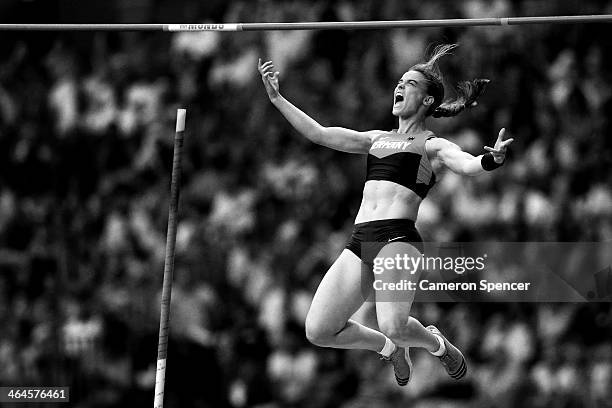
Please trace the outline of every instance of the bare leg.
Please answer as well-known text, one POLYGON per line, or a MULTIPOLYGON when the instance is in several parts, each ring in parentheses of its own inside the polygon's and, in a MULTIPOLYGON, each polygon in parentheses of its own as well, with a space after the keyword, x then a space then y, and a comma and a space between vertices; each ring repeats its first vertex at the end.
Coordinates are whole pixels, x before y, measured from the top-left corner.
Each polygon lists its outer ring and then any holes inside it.
POLYGON ((376 304, 373 298, 369 301, 364 302, 362 306, 355 312, 351 319, 367 327, 371 328, 375 330, 380 331, 378 324, 376 312, 376 304))
POLYGON ((306 319, 306 335, 310 342, 319 346, 348 349, 365 349, 380 352, 385 345, 386 337, 381 333, 349 319, 365 301, 365 293, 361 286, 368 283, 362 279, 371 280, 371 273, 362 269, 362 262, 354 253, 345 249, 327 272, 320 284, 316 292, 306 319))
MULTIPOLYGON (((439 349, 439 342, 436 336, 428 330, 416 319, 409 315, 416 291, 405 290, 400 292, 382 291, 376 291, 376 307, 379 329, 396 344, 403 347, 421 347, 433 352, 439 349)), ((418 284, 420 271, 411 274, 404 269, 388 268, 375 278, 387 283, 393 283, 407 280, 418 284)), ((408 243, 398 242, 386 245, 379 253, 377 257, 394 258, 398 253, 402 256, 406 254, 412 257, 421 257, 417 249, 408 243)))

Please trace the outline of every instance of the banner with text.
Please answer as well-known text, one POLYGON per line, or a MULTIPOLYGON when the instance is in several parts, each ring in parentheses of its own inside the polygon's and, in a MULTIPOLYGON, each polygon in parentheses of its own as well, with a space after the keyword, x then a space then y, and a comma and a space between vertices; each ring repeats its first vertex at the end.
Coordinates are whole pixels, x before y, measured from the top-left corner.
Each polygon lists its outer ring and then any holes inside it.
POLYGON ((474 302, 612 302, 612 243, 582 242, 511 242, 429 243, 412 244, 401 242, 367 242, 362 244, 362 292, 370 301, 474 302))

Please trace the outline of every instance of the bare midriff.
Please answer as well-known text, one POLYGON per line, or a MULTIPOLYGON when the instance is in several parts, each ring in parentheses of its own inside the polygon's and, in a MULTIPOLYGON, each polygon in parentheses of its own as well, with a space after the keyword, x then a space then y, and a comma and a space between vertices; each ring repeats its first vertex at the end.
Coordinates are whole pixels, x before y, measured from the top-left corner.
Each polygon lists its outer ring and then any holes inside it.
POLYGON ((416 221, 419 206, 422 200, 418 195, 408 188, 394 182, 383 180, 370 180, 365 183, 361 205, 354 223, 360 223, 378 220, 403 218, 416 221))

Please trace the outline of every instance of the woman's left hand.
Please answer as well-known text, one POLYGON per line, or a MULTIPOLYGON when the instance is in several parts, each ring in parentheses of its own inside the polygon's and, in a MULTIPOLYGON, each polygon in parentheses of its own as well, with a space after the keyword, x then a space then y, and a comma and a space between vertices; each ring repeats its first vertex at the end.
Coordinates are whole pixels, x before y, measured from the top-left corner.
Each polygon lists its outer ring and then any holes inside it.
POLYGON ((484 149, 492 154, 495 162, 499 164, 504 163, 507 147, 508 145, 512 143, 514 139, 510 138, 506 140, 502 140, 505 133, 505 128, 502 128, 499 133, 498 137, 493 148, 484 145, 484 149))

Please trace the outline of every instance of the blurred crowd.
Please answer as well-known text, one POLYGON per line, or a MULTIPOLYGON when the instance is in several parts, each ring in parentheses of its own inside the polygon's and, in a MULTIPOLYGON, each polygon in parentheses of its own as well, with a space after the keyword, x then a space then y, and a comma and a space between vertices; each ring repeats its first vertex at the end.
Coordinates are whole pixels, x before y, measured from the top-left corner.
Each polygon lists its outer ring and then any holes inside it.
MULTIPOLYGON (((420 209, 417 225, 425 241, 612 241, 612 37, 609 24, 447 29, 229 33, 2 33, 0 49, 0 385, 70 385, 72 407, 150 406, 152 402, 175 116, 177 107, 188 109, 173 292, 166 392, 166 407, 404 407, 610 407, 612 394, 612 309, 609 303, 572 304, 462 303, 416 304, 413 312, 426 324, 435 323, 467 353, 471 372, 466 380, 452 383, 434 357, 414 350, 415 378, 407 388, 396 387, 391 369, 370 352, 324 349, 307 344, 302 326, 317 283, 347 242, 360 200, 366 159, 316 146, 296 134, 268 101, 256 69, 258 58, 273 59, 280 72, 281 93, 323 124, 363 130, 396 128, 391 111, 394 85, 405 70, 421 59, 431 43, 456 42, 461 46, 441 63, 449 98, 457 81, 479 77, 492 80, 477 107, 451 119, 429 119, 430 129, 476 155, 493 142, 502 126, 516 139, 505 167, 470 180, 440 170, 440 180, 420 209)), ((612 13, 612 2, 599 0, 575 2, 548 1, 472 0, 462 2, 395 0, 176 2, 142 0, 74 10, 71 15, 133 21, 226 22, 457 18, 612 13)), ((19 20, 34 1, 0 3, 1 10, 19 20)))

